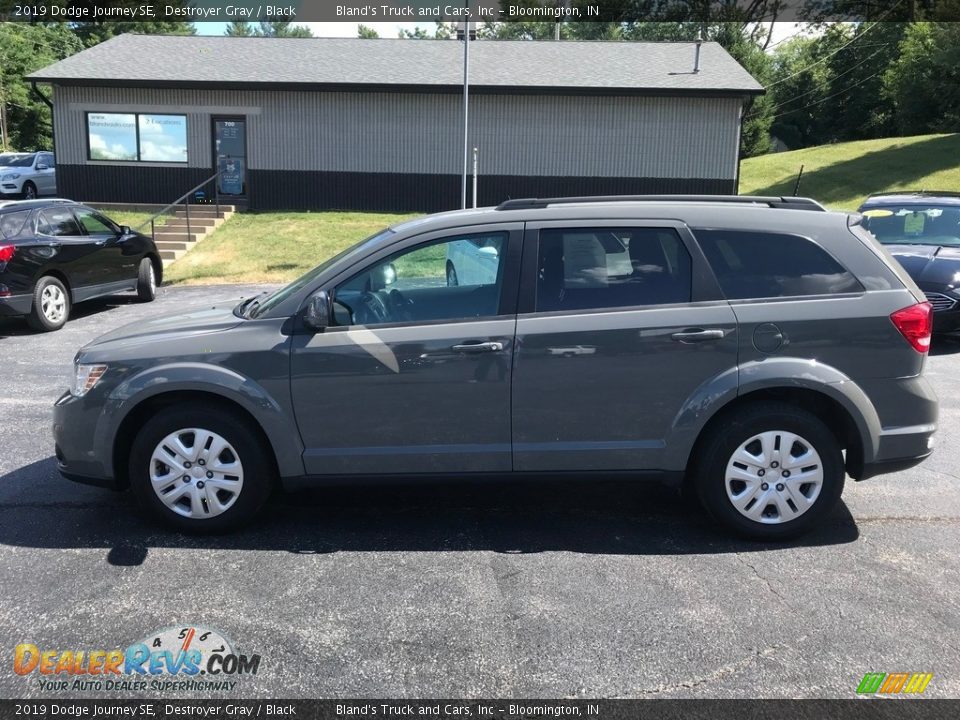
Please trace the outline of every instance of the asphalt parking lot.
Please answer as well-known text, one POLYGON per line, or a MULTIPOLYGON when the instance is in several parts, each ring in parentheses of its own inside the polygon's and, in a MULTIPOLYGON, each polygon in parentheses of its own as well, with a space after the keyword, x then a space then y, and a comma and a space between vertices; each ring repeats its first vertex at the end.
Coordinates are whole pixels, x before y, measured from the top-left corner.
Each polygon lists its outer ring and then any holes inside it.
POLYGON ((35 334, 21 321, 0 321, 2 440, 0 460, 0 697, 197 697, 196 692, 44 692, 36 678, 12 673, 13 646, 29 641, 44 649, 122 649, 161 628, 199 626, 220 629, 245 653, 262 655, 259 671, 213 697, 851 697, 865 672, 934 672, 927 697, 960 697, 960 391, 960 343, 936 343, 928 368, 942 401, 939 449, 923 466, 846 487, 843 503, 827 525, 797 544, 767 545, 729 540, 670 490, 646 485, 411 487, 315 491, 274 499, 262 521, 244 533, 212 538, 187 537, 166 531, 142 515, 128 495, 75 485, 59 478, 52 455, 51 404, 67 385, 75 349, 100 333, 143 318, 254 292, 260 287, 163 288, 156 303, 142 305, 121 296, 79 307, 79 317, 55 334, 35 334))

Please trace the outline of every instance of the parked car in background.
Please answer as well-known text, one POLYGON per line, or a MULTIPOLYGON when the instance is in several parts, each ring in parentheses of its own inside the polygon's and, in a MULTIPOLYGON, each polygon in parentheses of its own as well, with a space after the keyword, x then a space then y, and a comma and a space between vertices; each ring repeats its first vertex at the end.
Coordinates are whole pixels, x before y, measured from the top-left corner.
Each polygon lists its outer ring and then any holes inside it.
POLYGON ((862 226, 873 234, 905 269, 924 293, 934 310, 934 333, 947 333, 960 332, 960 193, 930 191, 900 192, 871 195, 858 209, 864 216, 862 226))
POLYGON ((937 399, 923 374, 930 337, 930 307, 910 277, 857 224, 859 216, 828 212, 811 200, 793 198, 643 197, 511 201, 496 207, 440 214, 383 230, 275 292, 137 324, 105 334, 77 352, 73 386, 54 405, 54 440, 60 471, 68 478, 116 489, 131 488, 148 510, 181 529, 216 532, 252 519, 274 487, 427 475, 447 481, 494 475, 561 477, 565 474, 665 479, 686 485, 716 519, 738 534, 770 539, 793 536, 826 519, 842 492, 846 473, 859 480, 913 466, 931 453, 937 421, 937 399), (447 282, 449 263, 469 253, 491 263, 447 282), (632 270, 621 267, 624 247, 632 270))
POLYGON ((162 277, 162 262, 153 240, 116 223, 94 209, 66 200, 35 200, 0 203, 0 317, 25 316, 32 327, 42 331, 57 330, 65 324, 75 303, 101 296, 135 290, 142 301, 153 301, 156 287, 162 277))
POLYGON ((12 153, 0 158, 0 199, 13 198, 34 199, 44 195, 56 195, 56 179, 55 158, 52 152, 41 151, 33 153, 12 153))

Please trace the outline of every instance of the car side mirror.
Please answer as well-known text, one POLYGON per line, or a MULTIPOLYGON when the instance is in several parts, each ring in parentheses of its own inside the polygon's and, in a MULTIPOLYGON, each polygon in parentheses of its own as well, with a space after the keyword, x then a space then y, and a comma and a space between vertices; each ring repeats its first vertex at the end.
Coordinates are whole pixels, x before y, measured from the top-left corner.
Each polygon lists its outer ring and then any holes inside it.
POLYGON ((35 167, 36 170, 40 171, 49 169, 48 165, 44 163, 38 163, 35 167))
POLYGON ((133 232, 129 226, 124 225, 120 227, 120 236, 125 237, 133 234, 133 232))
POLYGON ((392 263, 387 263, 376 267, 371 273, 370 280, 370 291, 375 292, 381 290, 390 285, 396 282, 397 274, 395 267, 392 263))
POLYGON ((330 325, 331 309, 331 305, 328 292, 324 290, 320 290, 311 296, 308 301, 304 317, 304 322, 307 327, 317 331, 321 331, 330 325))
POLYGON ((498 258, 499 252, 497 248, 493 246, 488 245, 478 248, 477 253, 483 256, 487 256, 493 259, 498 258))

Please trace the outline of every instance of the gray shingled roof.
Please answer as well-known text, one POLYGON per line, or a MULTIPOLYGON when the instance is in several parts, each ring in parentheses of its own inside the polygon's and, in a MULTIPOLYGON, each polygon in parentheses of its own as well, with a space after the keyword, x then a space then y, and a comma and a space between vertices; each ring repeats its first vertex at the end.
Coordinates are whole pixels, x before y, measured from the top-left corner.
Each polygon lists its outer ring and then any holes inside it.
MULTIPOLYGON (((454 41, 322 38, 247 38, 196 36, 152 36, 127 34, 114 38, 29 75, 31 80, 79 84, 191 84, 202 83, 340 85, 459 87, 462 83, 462 43, 454 41)), ((471 45, 471 83, 472 87, 550 89, 698 92, 731 91, 745 93, 763 92, 761 86, 717 43, 702 44, 701 72, 693 75, 694 43, 502 41, 480 40, 471 45)))

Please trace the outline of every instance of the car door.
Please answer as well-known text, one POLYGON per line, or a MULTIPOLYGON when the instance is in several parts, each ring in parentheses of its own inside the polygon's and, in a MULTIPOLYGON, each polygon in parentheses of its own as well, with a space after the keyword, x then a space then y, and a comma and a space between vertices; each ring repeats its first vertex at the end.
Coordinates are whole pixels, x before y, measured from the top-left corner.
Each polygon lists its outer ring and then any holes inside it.
POLYGON ((305 449, 304 462, 308 475, 501 472, 511 470, 510 389, 522 225, 514 222, 424 234, 382 251, 358 268, 347 270, 326 286, 334 301, 334 325, 321 332, 294 335, 291 356, 291 389, 297 419, 305 449), (449 286, 445 278, 449 244, 482 235, 497 247, 498 270, 487 284, 449 286))
POLYGON ((34 166, 35 176, 35 182, 39 195, 54 195, 56 191, 54 156, 50 153, 43 153, 38 153, 34 166))
POLYGON ((135 279, 138 273, 139 260, 142 254, 139 250, 127 244, 117 225, 101 214, 90 208, 81 206, 72 208, 80 226, 96 247, 96 255, 98 284, 118 283, 135 279))
POLYGON ((42 209, 37 214, 37 235, 48 242, 51 249, 50 264, 61 270, 68 279, 74 302, 82 299, 90 293, 90 288, 100 282, 101 272, 97 257, 98 246, 94 240, 83 232, 69 205, 63 204, 42 209))
POLYGON ((699 387, 727 373, 732 391, 736 392, 737 332, 735 315, 720 293, 698 247, 683 224, 671 221, 619 222, 578 221, 528 223, 524 252, 524 274, 519 309, 513 380, 513 419, 514 469, 522 471, 651 470, 670 469, 665 455, 667 443, 680 414, 699 387))

